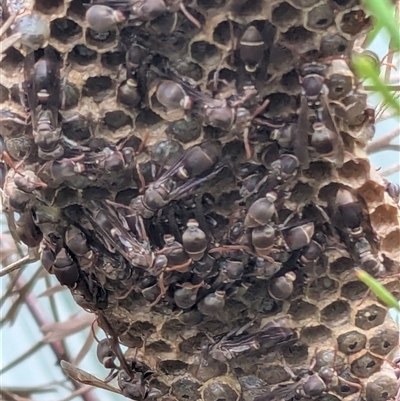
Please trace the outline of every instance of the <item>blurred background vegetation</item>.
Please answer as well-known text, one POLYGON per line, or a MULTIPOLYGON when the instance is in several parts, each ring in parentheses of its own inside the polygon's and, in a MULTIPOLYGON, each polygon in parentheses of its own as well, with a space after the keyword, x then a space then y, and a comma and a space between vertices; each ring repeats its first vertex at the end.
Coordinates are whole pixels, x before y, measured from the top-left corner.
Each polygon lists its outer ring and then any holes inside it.
MULTIPOLYGON (((1 332, 0 399, 23 401, 27 399, 54 400, 69 400, 79 396, 88 401, 100 399, 104 401, 121 400, 121 396, 97 389, 77 387, 67 379, 59 366, 59 360, 66 359, 91 373, 103 378, 108 373, 96 358, 96 343, 92 334, 92 323, 99 339, 103 338, 103 334, 96 328, 93 315, 85 312, 76 305, 69 291, 59 286, 54 278, 49 276, 39 263, 22 264, 19 260, 27 254, 26 248, 15 244, 8 232, 4 215, 0 215, 2 233, 0 237, 0 261, 3 268, 15 262, 23 267, 1 278, 0 328, 1 332)), ((390 181, 400 184, 400 73, 399 58, 400 54, 399 15, 399 4, 395 6, 387 0, 364 0, 366 6, 375 19, 375 27, 365 42, 358 44, 359 50, 368 49, 378 55, 379 61, 375 62, 369 57, 354 57, 354 66, 370 93, 370 103, 376 112, 376 134, 368 149, 372 163, 390 181)))

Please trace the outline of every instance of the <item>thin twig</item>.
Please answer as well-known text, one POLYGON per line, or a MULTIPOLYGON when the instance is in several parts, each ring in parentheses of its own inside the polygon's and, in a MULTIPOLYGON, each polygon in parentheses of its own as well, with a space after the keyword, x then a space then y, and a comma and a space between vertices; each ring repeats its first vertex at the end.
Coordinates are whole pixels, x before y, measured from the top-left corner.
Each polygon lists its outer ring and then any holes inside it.
POLYGON ((400 164, 396 164, 386 169, 381 171, 382 176, 388 176, 399 171, 400 171, 400 164))
POLYGON ((396 128, 380 138, 375 140, 368 145, 367 149, 367 153, 372 153, 376 152, 390 144, 392 140, 400 135, 400 127, 396 127, 396 128))
POLYGON ((88 392, 93 390, 93 387, 89 386, 80 386, 82 387, 78 389, 72 393, 68 396, 58 401, 69 401, 75 398, 76 397, 81 396, 88 392))
POLYGON ((34 262, 38 260, 39 259, 35 258, 28 254, 19 260, 15 262, 10 264, 4 268, 0 270, 0 277, 2 277, 32 262, 34 262))
MULTIPOLYGON (((56 301, 54 295, 49 295, 49 299, 50 307, 52 312, 53 318, 55 322, 59 322, 60 321, 60 317, 58 311, 56 301)), ((45 279, 46 287, 47 289, 51 287, 51 280, 52 282, 50 275, 46 275, 45 279)), ((66 347, 65 341, 62 339, 60 340, 63 348, 65 349, 66 347)))
POLYGON ((42 341, 39 341, 39 342, 35 344, 29 349, 11 362, 2 369, 0 371, 0 375, 2 375, 20 363, 25 361, 25 360, 44 346, 48 345, 42 341))
MULTIPOLYGON (((35 321, 39 327, 49 324, 45 315, 41 309, 39 304, 37 300, 31 292, 26 295, 26 305, 31 313, 35 321)), ((57 341, 49 344, 54 353, 59 363, 63 360, 70 360, 65 349, 60 341, 57 341)), ((98 401, 96 397, 89 393, 84 393, 86 394, 82 394, 82 398, 86 401, 98 401)), ((21 288, 25 285, 25 281, 21 278, 19 278, 16 284, 17 289, 21 288)), ((76 390, 80 390, 81 385, 73 381, 70 381, 76 390)))
POLYGON ((372 152, 368 152, 368 154, 377 153, 383 151, 395 151, 400 152, 400 145, 396 144, 389 144, 385 146, 380 148, 377 150, 372 152))

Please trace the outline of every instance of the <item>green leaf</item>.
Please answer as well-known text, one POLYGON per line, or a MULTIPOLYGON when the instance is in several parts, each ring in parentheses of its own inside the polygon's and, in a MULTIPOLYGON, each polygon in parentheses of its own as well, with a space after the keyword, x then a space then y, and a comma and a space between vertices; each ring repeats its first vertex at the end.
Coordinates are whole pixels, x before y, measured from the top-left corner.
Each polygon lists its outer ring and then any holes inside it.
POLYGON ((367 9, 374 17, 377 21, 377 25, 384 27, 389 33, 391 37, 391 42, 392 48, 399 51, 400 49, 400 38, 399 25, 396 20, 395 13, 395 6, 388 0, 363 0, 365 4, 367 9))
POLYGON ((377 297, 384 303, 389 307, 393 308, 400 311, 400 306, 397 299, 380 283, 370 275, 362 269, 356 268, 356 274, 359 280, 366 284, 377 297))
POLYGON ((400 103, 396 99, 387 86, 380 77, 376 69, 369 58, 358 55, 355 54, 352 59, 352 63, 358 75, 370 80, 373 87, 375 87, 377 92, 381 94, 386 104, 390 106, 394 111, 398 115, 400 115, 400 103))

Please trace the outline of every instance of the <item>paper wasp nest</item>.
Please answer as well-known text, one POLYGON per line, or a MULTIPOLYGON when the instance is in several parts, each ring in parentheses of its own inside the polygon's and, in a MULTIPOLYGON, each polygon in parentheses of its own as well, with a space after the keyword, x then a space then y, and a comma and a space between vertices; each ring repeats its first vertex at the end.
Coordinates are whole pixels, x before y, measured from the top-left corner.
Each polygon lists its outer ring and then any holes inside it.
MULTIPOLYGON (((70 289, 78 305, 97 314, 110 339, 99 344, 99 359, 110 369, 122 363, 115 386, 125 396, 136 400, 221 401, 261 401, 307 399, 322 401, 357 400, 377 401, 393 399, 397 390, 396 375, 383 364, 386 356, 397 344, 396 328, 384 308, 355 277, 354 266, 382 279, 397 296, 400 291, 398 282, 383 278, 398 272, 400 230, 397 188, 384 181, 369 163, 364 147, 374 134, 374 116, 365 93, 350 68, 348 59, 355 41, 372 27, 358 0, 213 0, 67 1, 61 0, 3 1, 3 52, 0 66, 1 128, 4 152, 4 200, 12 233, 30 247, 39 247, 43 266, 70 289), (124 358, 118 355, 115 340, 130 348, 124 358)), ((76 377, 76 370, 65 368, 76 377)))

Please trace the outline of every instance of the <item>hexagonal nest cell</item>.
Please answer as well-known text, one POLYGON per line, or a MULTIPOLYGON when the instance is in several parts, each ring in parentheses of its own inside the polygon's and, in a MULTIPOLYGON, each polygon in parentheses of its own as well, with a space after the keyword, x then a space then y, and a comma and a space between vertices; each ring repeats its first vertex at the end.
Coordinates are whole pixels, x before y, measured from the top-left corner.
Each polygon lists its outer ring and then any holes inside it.
MULTIPOLYGON (((125 397, 142 401, 242 401, 292 399, 309 394, 317 401, 381 400, 394 397, 390 386, 382 390, 382 361, 396 345, 395 331, 388 322, 387 311, 354 274, 357 267, 381 279, 399 272, 399 210, 384 180, 368 162, 366 147, 373 123, 362 87, 348 62, 356 40, 362 38, 371 27, 371 20, 356 0, 289 0, 285 1, 219 0, 115 2, 34 0, 18 11, 14 2, 6 0, 3 9, 3 23, 13 12, 20 12, 3 37, 19 37, 0 57, 0 127, 5 151, 19 171, 4 163, 3 201, 13 236, 39 252, 43 267, 69 289, 77 304, 94 313, 107 338, 98 344, 99 359, 109 367, 118 359, 116 377, 110 385, 125 397), (319 106, 323 91, 329 99, 322 114, 319 106), (320 116, 334 114, 334 125, 320 116), (129 349, 123 354, 118 343, 129 349), (331 376, 339 377, 337 386, 331 376)), ((63 366, 79 382, 75 366, 63 366)))

